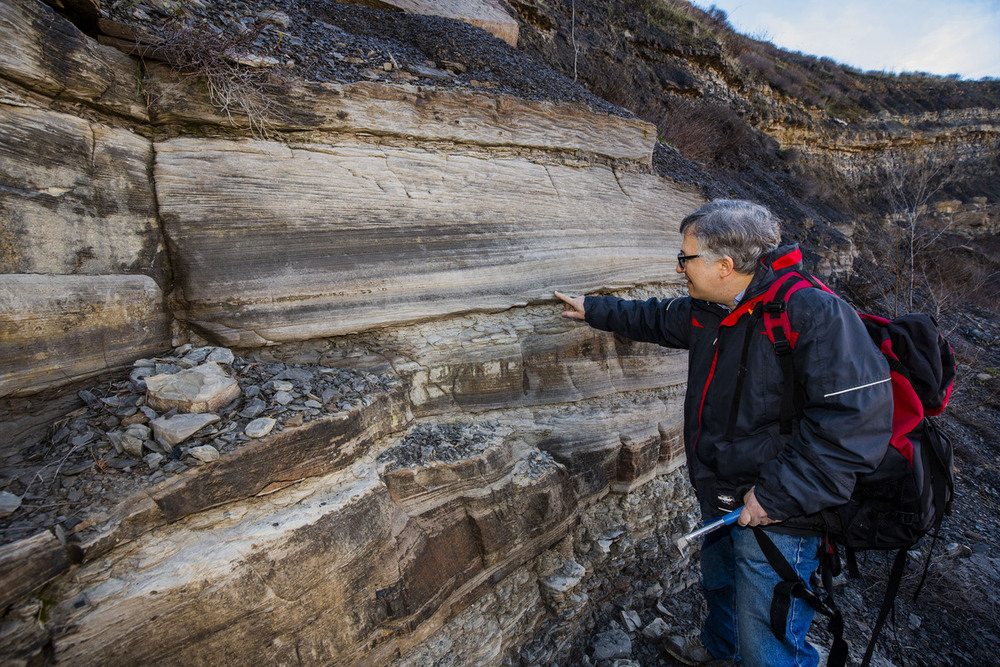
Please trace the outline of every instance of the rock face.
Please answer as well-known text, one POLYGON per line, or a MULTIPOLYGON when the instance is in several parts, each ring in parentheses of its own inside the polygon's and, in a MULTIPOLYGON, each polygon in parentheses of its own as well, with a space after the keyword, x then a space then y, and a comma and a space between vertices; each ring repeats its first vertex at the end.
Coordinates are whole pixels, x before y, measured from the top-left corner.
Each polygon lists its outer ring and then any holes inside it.
POLYGON ((4 179, 0 194, 0 310, 5 324, 0 339, 0 353, 6 361, 0 373, 0 396, 30 392, 93 375, 169 345, 169 319, 163 290, 167 283, 164 249, 149 171, 154 149, 150 141, 112 121, 116 117, 144 121, 146 110, 136 97, 134 82, 139 80, 138 64, 116 50, 97 45, 40 2, 2 2, 0 16, 5 35, 0 51, 0 169, 4 179), (100 110, 98 117, 86 118, 58 110, 54 98, 100 110))
POLYGON ((477 26, 493 34, 513 46, 517 46, 518 32, 518 23, 501 6, 496 0, 348 0, 342 4, 360 4, 380 9, 400 10, 416 14, 427 14, 459 19, 477 26))
POLYGON ((678 218, 695 200, 648 174, 616 173, 614 168, 543 164, 526 157, 434 154, 407 148, 309 145, 287 146, 270 142, 207 141, 184 138, 157 145, 156 186, 166 233, 177 251, 177 281, 188 307, 181 317, 229 345, 256 345, 337 335, 475 310, 499 310, 549 296, 551 284, 624 286, 652 278, 669 266, 672 246, 662 220, 678 218))
POLYGON ((154 353, 169 343, 169 321, 162 291, 152 279, 143 275, 76 275, 2 274, 0 278, 0 316, 5 324, 0 339, 0 353, 5 361, 4 370, 0 375, 0 393, 7 395, 61 385, 70 380, 89 377, 111 368, 129 363, 139 354, 154 353))
POLYGON ((151 66, 157 89, 136 96, 137 62, 93 42, 39 1, 0 0, 0 24, 13 27, 0 45, 0 173, 1 354, 0 395, 11 399, 101 376, 112 378, 113 395, 78 392, 85 403, 38 448, 24 451, 16 418, 0 449, 5 469, 57 444, 74 463, 3 483, 20 492, 4 520, 23 531, 45 488, 81 498, 66 476, 120 478, 126 490, 110 507, 81 516, 54 515, 55 525, 0 548, 0 602, 5 630, 0 648, 5 663, 119 664, 290 661, 309 664, 543 663, 566 659, 596 600, 611 594, 620 576, 672 577, 666 550, 693 512, 679 438, 686 355, 626 342, 560 318, 550 290, 679 293, 671 257, 680 243, 674 223, 702 201, 696 193, 651 174, 652 126, 575 106, 387 84, 281 84, 270 91, 289 112, 271 118, 269 140, 233 130, 194 81, 151 66), (311 376, 348 368, 376 368, 384 383, 339 408, 340 389, 302 386, 311 376), (214 367, 227 375, 288 362, 266 388, 209 380, 216 392, 201 398, 183 366, 214 367), (236 349, 211 348, 165 363, 159 357, 172 345, 201 337, 236 349), (169 384, 186 389, 184 400, 165 395, 169 384))

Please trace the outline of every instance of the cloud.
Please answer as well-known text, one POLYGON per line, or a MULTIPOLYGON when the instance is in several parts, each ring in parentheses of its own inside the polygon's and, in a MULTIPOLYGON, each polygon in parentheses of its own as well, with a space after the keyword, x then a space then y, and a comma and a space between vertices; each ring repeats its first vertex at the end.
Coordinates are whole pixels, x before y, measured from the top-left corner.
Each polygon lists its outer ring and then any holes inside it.
POLYGON ((980 78, 986 76, 1000 76, 996 63, 1000 63, 1000 21, 985 20, 977 24, 964 17, 945 20, 925 33, 918 41, 915 47, 901 63, 902 68, 908 71, 923 71, 941 74, 960 73, 969 78, 980 78))

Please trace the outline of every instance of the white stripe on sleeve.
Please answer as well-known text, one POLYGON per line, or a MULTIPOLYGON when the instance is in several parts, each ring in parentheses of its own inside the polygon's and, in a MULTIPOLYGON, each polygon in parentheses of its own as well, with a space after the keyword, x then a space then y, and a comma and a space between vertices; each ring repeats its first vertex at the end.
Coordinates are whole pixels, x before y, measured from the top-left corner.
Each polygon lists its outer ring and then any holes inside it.
POLYGON ((824 395, 824 398, 828 398, 874 386, 891 381, 890 377, 882 380, 858 386, 827 394, 824 395))

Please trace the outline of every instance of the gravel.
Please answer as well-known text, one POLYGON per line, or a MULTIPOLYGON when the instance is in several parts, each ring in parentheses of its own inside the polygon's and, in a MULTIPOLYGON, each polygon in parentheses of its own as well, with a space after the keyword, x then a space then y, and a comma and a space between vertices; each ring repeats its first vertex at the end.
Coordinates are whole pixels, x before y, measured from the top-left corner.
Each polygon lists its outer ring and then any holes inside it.
POLYGON ((264 435, 370 404, 374 395, 392 390, 400 381, 393 375, 312 365, 286 364, 236 356, 226 348, 184 346, 155 359, 140 359, 116 380, 78 391, 83 405, 50 425, 47 437, 20 453, 16 460, 6 462, 0 482, 3 498, 21 498, 19 508, 12 502, 0 503, 0 544, 15 541, 47 528, 69 530, 93 514, 107 511, 129 494, 156 484, 196 466, 209 464, 264 435), (211 359, 229 359, 224 367, 239 383, 243 395, 211 415, 177 415, 175 409, 160 413, 146 405, 145 382, 134 370, 155 368, 158 372, 176 373, 211 359), (198 418, 209 422, 172 448, 154 440, 147 423, 169 417, 198 418), (12 508, 5 517, 3 507, 12 508))
POLYGON ((248 62, 270 63, 267 74, 333 83, 372 81, 412 83, 423 86, 486 91, 507 94, 525 99, 576 102, 608 114, 632 117, 631 113, 594 95, 590 91, 483 30, 455 19, 382 11, 318 0, 269 0, 263 3, 232 0, 194 1, 183 3, 177 11, 158 10, 151 1, 117 0, 109 5, 109 18, 134 27, 164 41, 153 51, 155 56, 197 69, 196 62, 204 62, 205 50, 230 53, 248 62))

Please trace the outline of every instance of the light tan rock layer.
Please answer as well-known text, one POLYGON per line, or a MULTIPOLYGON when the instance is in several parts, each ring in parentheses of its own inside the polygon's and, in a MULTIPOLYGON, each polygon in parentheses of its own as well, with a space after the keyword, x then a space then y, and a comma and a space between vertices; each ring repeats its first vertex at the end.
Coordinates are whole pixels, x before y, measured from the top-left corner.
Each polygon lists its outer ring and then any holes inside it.
POLYGON ((0 274, 0 357, 3 361, 3 371, 0 375, 0 395, 16 394, 25 390, 35 391, 92 376, 126 364, 146 354, 154 354, 169 346, 170 339, 163 294, 154 281, 147 276, 129 275, 69 276, 28 274, 0 274))
POLYGON ((158 144, 155 179, 162 220, 177 252, 176 279, 188 308, 179 316, 228 345, 257 345, 343 334, 479 310, 500 310, 550 296, 553 284, 572 290, 624 286, 664 278, 680 238, 671 225, 699 201, 652 175, 617 173, 611 168, 541 164, 521 158, 494 158, 364 146, 285 145, 272 142, 181 139, 158 144))
POLYGON ((0 170, 4 181, 0 196, 0 208, 5 216, 0 231, 0 270, 5 273, 84 274, 144 273, 165 283, 162 270, 164 247, 156 217, 157 211, 148 171, 154 154, 150 141, 130 131, 110 127, 66 114, 35 108, 0 104, 0 170))
POLYGON ((358 4, 375 8, 399 10, 414 14, 431 15, 462 20, 485 30, 516 47, 518 39, 519 29, 516 20, 507 13, 496 0, 341 0, 341 4, 358 4))

